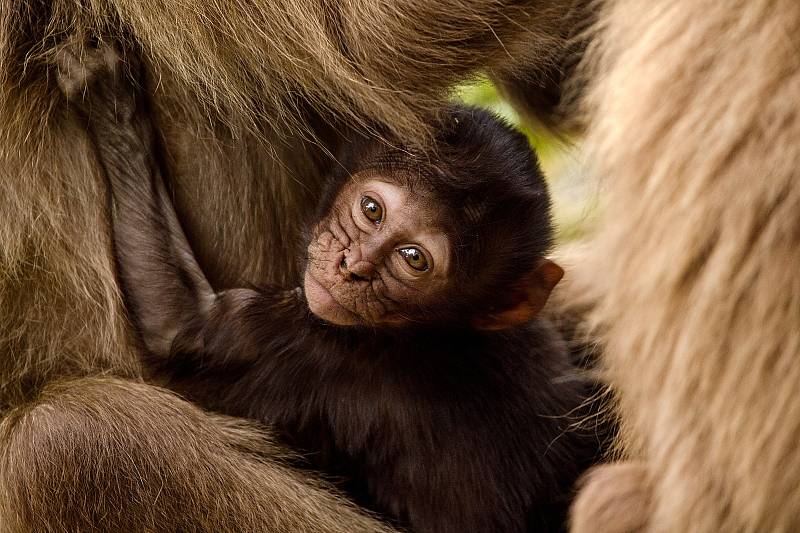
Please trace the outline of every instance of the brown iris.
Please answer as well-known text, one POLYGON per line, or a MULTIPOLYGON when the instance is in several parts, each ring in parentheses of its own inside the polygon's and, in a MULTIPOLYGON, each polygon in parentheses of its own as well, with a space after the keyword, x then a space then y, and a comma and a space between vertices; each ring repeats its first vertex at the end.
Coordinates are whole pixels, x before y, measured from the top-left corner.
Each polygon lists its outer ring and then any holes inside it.
POLYGON ((379 202, 370 196, 364 196, 361 200, 361 209, 365 216, 372 222, 376 224, 381 223, 383 216, 383 209, 379 202))
POLYGON ((429 266, 427 259, 423 253, 417 247, 406 247, 398 249, 398 251, 409 266, 418 271, 424 271, 428 270, 429 266))

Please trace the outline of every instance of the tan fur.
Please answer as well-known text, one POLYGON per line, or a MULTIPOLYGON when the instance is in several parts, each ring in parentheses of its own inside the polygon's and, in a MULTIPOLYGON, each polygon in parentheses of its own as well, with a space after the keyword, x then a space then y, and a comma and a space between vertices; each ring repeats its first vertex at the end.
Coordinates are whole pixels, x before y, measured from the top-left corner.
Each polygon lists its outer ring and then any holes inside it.
POLYGON ((569 529, 573 533, 590 533, 594 532, 613 533, 625 533, 642 531, 646 525, 646 521, 650 511, 649 501, 650 493, 647 477, 647 470, 641 463, 626 463, 612 464, 596 467, 586 474, 582 483, 582 489, 572 506, 573 519, 569 529))
MULTIPOLYGON (((615 0, 608 3, 600 25, 600 56, 595 59, 588 144, 594 161, 609 190, 608 220, 595 244, 597 253, 587 262, 603 294, 596 315, 605 330, 607 370, 619 397, 629 454, 644 457, 651 491, 646 531, 796 531, 800 529, 800 394, 800 186, 800 4, 794 0, 661 0, 646 2, 615 0)), ((600 476, 590 479, 573 517, 576 524, 592 524, 594 519, 585 513, 617 514, 624 524, 626 508, 602 509, 588 498, 610 498, 616 479, 600 476)))
MULTIPOLYGON (((200 261, 217 289, 240 282, 295 281, 292 237, 314 199, 342 132, 375 120, 408 137, 426 138, 425 116, 447 99, 447 88, 482 67, 515 74, 522 64, 532 80, 552 62, 564 40, 558 25, 566 6, 559 1, 447 0, 351 0, 201 0, 154 2, 147 0, 0 0, 0 409, 13 412, 4 424, 0 478, 0 526, 9 531, 88 529, 90 525, 126 528, 141 521, 140 529, 301 531, 378 529, 343 505, 332 514, 332 499, 286 469, 233 452, 234 440, 224 424, 195 411, 185 402, 139 383, 159 380, 143 363, 121 306, 108 235, 105 186, 84 125, 73 117, 58 89, 52 65, 57 49, 74 39, 99 38, 123 43, 145 64, 147 89, 152 99, 177 208, 200 261), (65 381, 97 374, 127 378, 132 381, 65 381)), ((249 441, 262 435, 245 426, 241 431, 249 441)))

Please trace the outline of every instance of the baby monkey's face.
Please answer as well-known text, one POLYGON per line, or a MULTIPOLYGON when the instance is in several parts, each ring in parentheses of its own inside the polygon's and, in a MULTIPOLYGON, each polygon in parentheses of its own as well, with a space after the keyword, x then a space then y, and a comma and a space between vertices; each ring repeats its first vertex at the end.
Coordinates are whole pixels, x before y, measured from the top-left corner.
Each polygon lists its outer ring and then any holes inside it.
POLYGON ((340 325, 398 326, 407 323, 422 322, 425 318, 422 314, 446 296, 451 266, 451 244, 440 222, 447 207, 437 202, 433 196, 421 191, 413 191, 409 185, 375 171, 359 173, 340 190, 329 213, 315 227, 307 252, 308 258, 304 281, 304 288, 311 312, 328 322, 340 325))

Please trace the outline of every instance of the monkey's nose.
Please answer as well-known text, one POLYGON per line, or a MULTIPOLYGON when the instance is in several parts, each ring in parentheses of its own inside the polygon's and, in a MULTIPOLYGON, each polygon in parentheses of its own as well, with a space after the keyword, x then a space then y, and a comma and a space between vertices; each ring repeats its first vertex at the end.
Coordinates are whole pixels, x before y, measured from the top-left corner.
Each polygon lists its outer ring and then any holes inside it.
POLYGON ((374 265, 371 262, 363 260, 350 261, 347 257, 343 257, 340 264, 340 268, 345 278, 349 281, 366 281, 370 279, 375 269, 374 265))

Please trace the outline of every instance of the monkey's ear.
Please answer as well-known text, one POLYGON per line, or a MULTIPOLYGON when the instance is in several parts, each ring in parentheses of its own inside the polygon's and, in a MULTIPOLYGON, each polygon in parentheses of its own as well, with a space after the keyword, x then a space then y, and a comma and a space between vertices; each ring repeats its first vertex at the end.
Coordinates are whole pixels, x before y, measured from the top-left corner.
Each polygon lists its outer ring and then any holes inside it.
POLYGON ((519 295, 514 304, 507 308, 498 312, 494 312, 474 318, 472 322, 474 327, 482 330, 495 331, 509 328, 524 324, 533 318, 544 306, 552 290, 563 276, 564 270, 554 262, 544 258, 531 273, 525 277, 521 284, 517 288, 519 295))

